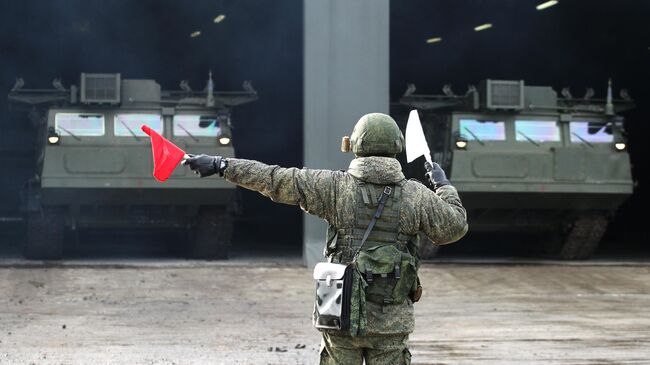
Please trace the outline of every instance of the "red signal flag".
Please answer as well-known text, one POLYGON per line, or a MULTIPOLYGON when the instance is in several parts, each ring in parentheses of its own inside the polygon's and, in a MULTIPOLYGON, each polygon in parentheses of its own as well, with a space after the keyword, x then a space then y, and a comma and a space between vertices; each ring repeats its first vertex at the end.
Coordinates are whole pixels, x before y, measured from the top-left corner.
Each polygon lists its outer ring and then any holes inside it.
POLYGON ((152 149, 154 167, 153 171, 153 175, 156 180, 163 182, 167 180, 174 170, 179 164, 186 154, 183 150, 156 132, 146 125, 142 125, 141 128, 143 132, 150 136, 152 149))

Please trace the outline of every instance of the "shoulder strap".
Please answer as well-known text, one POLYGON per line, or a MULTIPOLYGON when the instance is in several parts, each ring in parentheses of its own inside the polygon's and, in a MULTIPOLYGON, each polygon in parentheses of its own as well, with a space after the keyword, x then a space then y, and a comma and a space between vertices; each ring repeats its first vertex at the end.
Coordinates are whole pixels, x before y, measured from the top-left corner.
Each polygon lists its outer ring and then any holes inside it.
POLYGON ((363 235, 361 242, 354 255, 353 262, 356 262, 357 257, 360 251, 364 245, 369 236, 377 221, 381 216, 386 202, 393 191, 392 187, 388 186, 385 186, 381 196, 379 200, 377 209, 363 235))
POLYGON ((338 232, 336 226, 330 223, 329 222, 328 227, 326 233, 326 242, 324 250, 324 254, 329 262, 332 262, 332 254, 335 248, 332 244, 335 240, 338 234, 338 232))

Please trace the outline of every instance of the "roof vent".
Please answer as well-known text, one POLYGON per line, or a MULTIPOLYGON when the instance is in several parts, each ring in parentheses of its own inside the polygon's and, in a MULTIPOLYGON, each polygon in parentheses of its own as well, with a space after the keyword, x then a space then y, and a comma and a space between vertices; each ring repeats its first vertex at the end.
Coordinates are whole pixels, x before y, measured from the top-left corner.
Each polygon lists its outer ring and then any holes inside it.
POLYGON ((119 73, 113 74, 99 74, 81 73, 81 89, 80 102, 86 104, 119 104, 120 100, 120 94, 121 76, 119 73))
POLYGON ((490 109, 511 109, 520 110, 524 109, 524 81, 492 80, 488 79, 480 83, 480 93, 482 97, 482 103, 485 108, 490 109))

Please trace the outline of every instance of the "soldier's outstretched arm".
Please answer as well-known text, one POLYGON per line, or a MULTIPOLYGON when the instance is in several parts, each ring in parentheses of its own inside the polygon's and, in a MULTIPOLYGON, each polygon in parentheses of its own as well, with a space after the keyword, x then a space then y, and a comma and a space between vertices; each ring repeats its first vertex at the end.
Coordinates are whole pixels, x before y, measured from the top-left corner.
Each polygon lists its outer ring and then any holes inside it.
POLYGON ((284 168, 274 165, 269 165, 253 160, 231 158, 223 159, 219 156, 197 155, 191 157, 184 163, 203 177, 216 174, 235 184, 250 190, 256 191, 276 202, 294 205, 298 205, 304 210, 327 220, 334 215, 334 196, 335 176, 336 172, 329 170, 320 170, 289 168, 284 168))
POLYGON ((334 194, 335 176, 336 172, 329 170, 320 170, 292 168, 283 168, 276 165, 267 165, 257 161, 241 159, 228 159, 228 166, 225 170, 224 175, 225 179, 242 187, 259 192, 276 202, 294 205, 298 205, 307 212, 325 219, 328 219, 334 215, 334 205, 335 199, 334 194))

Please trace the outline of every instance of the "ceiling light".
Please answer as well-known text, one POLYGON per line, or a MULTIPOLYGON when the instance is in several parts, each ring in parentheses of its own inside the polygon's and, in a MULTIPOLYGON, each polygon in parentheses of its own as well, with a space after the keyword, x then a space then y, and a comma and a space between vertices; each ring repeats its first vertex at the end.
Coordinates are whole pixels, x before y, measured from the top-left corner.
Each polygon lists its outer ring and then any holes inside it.
POLYGON ((492 24, 490 23, 486 23, 475 27, 474 30, 478 32, 478 31, 482 31, 488 29, 492 27, 492 24))
POLYGON ((615 149, 618 151, 623 151, 627 148, 626 143, 622 142, 619 142, 615 143, 615 149))
POLYGON ((536 6, 536 9, 539 10, 543 10, 553 6, 557 4, 558 2, 558 0, 550 0, 536 6))
POLYGON ((213 21, 215 22, 213 23, 219 23, 223 21, 226 17, 224 14, 219 14, 219 15, 215 17, 213 21))
POLYGON ((191 38, 195 38, 201 35, 201 32, 199 31, 195 31, 191 33, 190 36, 191 38))
POLYGON ((428 38, 426 41, 427 44, 437 43, 442 41, 442 38, 440 37, 435 37, 431 38, 428 38))

